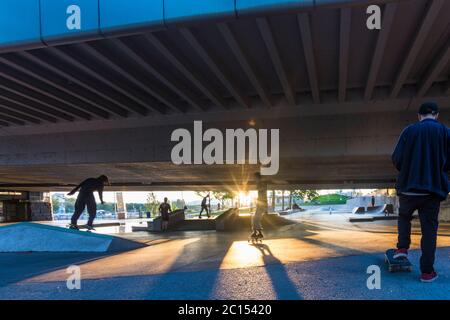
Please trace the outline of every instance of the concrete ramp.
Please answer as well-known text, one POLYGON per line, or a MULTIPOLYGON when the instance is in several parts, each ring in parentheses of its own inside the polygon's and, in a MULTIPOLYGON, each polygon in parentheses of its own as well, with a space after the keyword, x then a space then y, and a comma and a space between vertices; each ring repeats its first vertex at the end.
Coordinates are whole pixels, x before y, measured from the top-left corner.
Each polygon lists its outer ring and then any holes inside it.
POLYGON ((385 204, 380 206, 368 207, 367 209, 367 213, 378 214, 386 213, 388 214, 392 214, 393 212, 393 205, 391 204, 385 204))
POLYGON ((354 207, 352 211, 353 214, 366 214, 364 213, 371 214, 393 214, 394 212, 394 208, 392 204, 383 204, 385 205, 381 205, 372 207, 367 207, 367 209, 364 207, 354 207))
POLYGON ((352 213, 355 214, 364 214, 365 212, 365 207, 355 207, 352 209, 352 213))
POLYGON ((131 250, 146 246, 144 244, 112 236, 68 229, 66 228, 26 222, 27 223, 18 223, 0 227, 0 252, 98 252, 113 252, 131 250))

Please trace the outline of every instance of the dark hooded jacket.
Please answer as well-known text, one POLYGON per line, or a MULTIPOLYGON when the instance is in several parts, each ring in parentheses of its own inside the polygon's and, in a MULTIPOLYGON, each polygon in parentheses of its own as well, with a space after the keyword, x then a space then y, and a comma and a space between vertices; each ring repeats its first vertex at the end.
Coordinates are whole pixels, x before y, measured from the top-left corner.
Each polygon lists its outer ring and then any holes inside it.
POLYGON ((448 128, 434 119, 425 119, 405 128, 402 133, 392 155, 392 160, 394 165, 399 172, 396 185, 397 194, 400 195, 405 192, 422 193, 427 193, 436 195, 442 200, 446 199, 449 192, 449 184, 447 172, 449 171, 450 159, 450 136, 448 128))

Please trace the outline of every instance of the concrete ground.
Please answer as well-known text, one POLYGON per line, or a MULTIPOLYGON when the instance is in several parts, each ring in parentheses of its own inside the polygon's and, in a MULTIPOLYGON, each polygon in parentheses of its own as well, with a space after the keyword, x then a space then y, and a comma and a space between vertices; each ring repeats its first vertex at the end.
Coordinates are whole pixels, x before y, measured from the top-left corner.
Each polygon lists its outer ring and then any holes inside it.
POLYGON ((425 284, 418 281, 419 273, 418 269, 420 233, 417 226, 413 229, 411 258, 414 268, 412 273, 388 273, 384 263, 383 252, 394 245, 396 241, 395 221, 385 221, 366 223, 348 223, 349 214, 307 213, 293 216, 297 223, 266 234, 266 240, 260 245, 250 245, 247 241, 248 233, 192 232, 182 232, 162 234, 134 233, 123 233, 119 235, 146 243, 148 247, 114 255, 29 253, 25 254, 0 254, 0 299, 446 299, 450 299, 450 225, 442 225, 439 233, 436 269, 441 276, 435 283, 425 284), (81 266, 81 289, 69 290, 66 285, 67 275, 66 268, 70 265, 81 266), (367 268, 374 265, 381 268, 381 288, 370 290, 367 286, 367 268))

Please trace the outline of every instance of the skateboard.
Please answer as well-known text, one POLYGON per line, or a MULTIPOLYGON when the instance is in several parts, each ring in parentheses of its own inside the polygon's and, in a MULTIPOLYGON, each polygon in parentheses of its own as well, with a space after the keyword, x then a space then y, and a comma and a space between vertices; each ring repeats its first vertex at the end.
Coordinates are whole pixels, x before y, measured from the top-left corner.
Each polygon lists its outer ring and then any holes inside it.
POLYGON ((394 249, 390 249, 386 251, 385 256, 385 261, 388 266, 388 268, 389 272, 404 271, 411 272, 412 270, 412 265, 409 260, 405 257, 401 257, 396 259, 393 258, 395 251, 394 249))
POLYGON ((75 230, 82 231, 82 229, 87 229, 85 232, 91 232, 96 230, 94 229, 89 229, 88 230, 86 225, 79 225, 78 228, 74 228, 71 224, 67 225, 67 227, 72 230, 75 230))

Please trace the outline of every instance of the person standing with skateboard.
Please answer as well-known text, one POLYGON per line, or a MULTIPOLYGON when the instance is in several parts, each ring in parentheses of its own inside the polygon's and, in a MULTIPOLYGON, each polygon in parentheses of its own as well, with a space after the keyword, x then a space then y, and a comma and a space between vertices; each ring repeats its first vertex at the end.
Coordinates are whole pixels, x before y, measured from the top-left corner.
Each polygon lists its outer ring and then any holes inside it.
POLYGON ((162 231, 167 231, 168 227, 169 219, 169 214, 172 213, 171 207, 169 203, 168 202, 168 198, 166 197, 165 196, 164 201, 159 207, 159 211, 161 216, 162 224, 162 231))
POLYGON ((252 217, 252 233, 250 236, 251 239, 260 240, 264 238, 262 231, 262 218, 265 213, 267 213, 267 182, 262 180, 260 173, 256 171, 255 175, 255 181, 258 194, 257 199, 255 212, 252 217))
POLYGON ((411 240, 411 222, 414 211, 418 209, 422 234, 421 245, 422 255, 420 259, 421 282, 431 282, 437 279, 438 275, 434 269, 438 224, 438 216, 440 208, 440 202, 447 198, 449 191, 448 174, 450 163, 450 135, 447 127, 437 121, 439 114, 439 109, 436 103, 428 102, 421 105, 418 114, 418 122, 407 127, 403 131, 392 155, 393 164, 399 172, 396 185, 397 194, 399 198, 398 236, 397 248, 393 254, 393 259, 407 258, 411 240))
POLYGON ((71 224, 70 222, 69 228, 74 229, 79 229, 77 223, 86 206, 88 211, 89 217, 88 222, 86 226, 88 230, 93 230, 93 223, 96 216, 97 207, 95 198, 93 193, 96 191, 98 192, 101 203, 104 204, 103 197, 103 190, 105 185, 109 185, 109 181, 107 176, 102 175, 97 178, 89 178, 85 180, 70 192, 68 195, 74 195, 79 189, 79 193, 75 205, 75 211, 71 219, 71 224))

